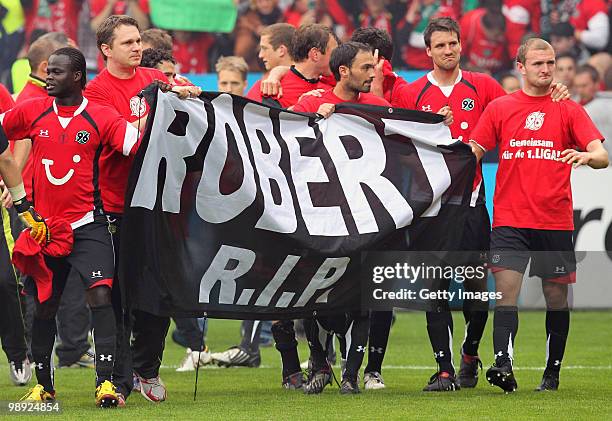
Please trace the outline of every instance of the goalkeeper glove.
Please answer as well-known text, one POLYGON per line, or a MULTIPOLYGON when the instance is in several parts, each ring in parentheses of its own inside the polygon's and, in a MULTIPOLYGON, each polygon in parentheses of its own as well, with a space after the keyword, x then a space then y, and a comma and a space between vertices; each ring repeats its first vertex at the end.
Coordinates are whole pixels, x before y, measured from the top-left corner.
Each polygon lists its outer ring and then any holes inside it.
POLYGON ((25 198, 22 199, 15 202, 14 203, 15 208, 19 214, 20 219, 22 220, 27 227, 31 228, 30 235, 37 243, 43 246, 49 243, 50 239, 50 234, 47 225, 41 215, 37 213, 29 201, 25 198))

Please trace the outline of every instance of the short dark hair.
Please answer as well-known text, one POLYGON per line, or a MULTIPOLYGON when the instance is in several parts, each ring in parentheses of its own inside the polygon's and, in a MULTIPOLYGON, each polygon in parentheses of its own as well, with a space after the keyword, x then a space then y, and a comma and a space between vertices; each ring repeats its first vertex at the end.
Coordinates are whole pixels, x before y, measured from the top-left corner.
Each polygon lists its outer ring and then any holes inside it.
POLYGON ((285 45, 290 52, 292 42, 292 38, 296 31, 295 27, 287 23, 277 23, 265 27, 261 32, 260 36, 268 36, 271 38, 269 40, 271 45, 274 50, 278 49, 281 45, 285 45))
POLYGON ((574 27, 568 22, 561 22, 554 24, 551 28, 551 36, 566 37, 574 37, 575 31, 574 27))
POLYGON ((363 51, 367 52, 371 52, 371 49, 369 45, 359 42, 349 41, 341 45, 332 52, 330 59, 330 68, 336 81, 340 80, 339 66, 344 66, 351 67, 358 53, 363 51))
POLYGON ((158 65, 165 61, 168 61, 176 65, 176 61, 171 53, 166 50, 162 49, 154 48, 148 48, 143 50, 141 64, 139 66, 149 68, 157 68, 158 65))
POLYGON ((576 57, 572 54, 567 52, 565 53, 563 53, 556 55, 556 61, 558 61, 561 59, 569 58, 570 59, 574 62, 575 66, 577 63, 576 57))
POLYGON ((505 31, 506 27, 506 18, 501 12, 493 11, 487 11, 482 18, 482 25, 486 28, 490 30, 494 30, 505 31))
POLYGON ((172 36, 166 31, 162 29, 156 28, 151 28, 142 32, 141 35, 142 42, 150 44, 152 49, 159 49, 169 51, 171 52, 173 48, 173 43, 172 36))
POLYGON ((51 56, 66 56, 70 60, 71 68, 72 72, 81 72, 81 87, 84 88, 86 84, 87 80, 86 60, 82 52, 76 48, 70 47, 65 47, 57 50, 52 53, 51 56))
POLYGON ((431 37, 433 33, 437 31, 442 32, 456 33, 457 35, 458 41, 460 41, 460 30, 459 26, 457 22, 451 18, 447 17, 433 18, 428 24, 423 34, 425 43, 428 48, 432 47, 431 46, 431 37))
POLYGON ((596 68, 589 64, 583 64, 576 69, 576 75, 583 74, 588 74, 591 78, 591 80, 595 83, 599 82, 600 77, 598 72, 596 68))
POLYGON ((389 60, 391 60, 393 55, 393 43, 391 37, 387 31, 377 28, 371 27, 357 28, 351 37, 350 41, 363 43, 370 46, 372 53, 378 48, 379 56, 389 60))
POLYGON ((338 41, 336 34, 328 27, 320 24, 311 24, 307 25, 304 25, 297 29, 292 38, 291 43, 291 57, 297 62, 305 61, 308 57, 309 51, 313 48, 319 49, 323 55, 325 54, 330 37, 334 37, 338 41))
POLYGON ((114 38, 114 30, 121 25, 130 26, 134 26, 140 31, 138 23, 134 18, 126 15, 111 15, 103 21, 96 31, 97 46, 106 61, 106 56, 102 52, 101 48, 102 44, 112 45, 114 38))

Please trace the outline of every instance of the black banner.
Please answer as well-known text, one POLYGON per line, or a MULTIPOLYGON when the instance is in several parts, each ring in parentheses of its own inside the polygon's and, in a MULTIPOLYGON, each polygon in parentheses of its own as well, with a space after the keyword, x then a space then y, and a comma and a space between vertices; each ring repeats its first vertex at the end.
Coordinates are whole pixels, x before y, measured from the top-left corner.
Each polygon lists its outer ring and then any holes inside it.
POLYGON ((121 234, 120 278, 132 307, 160 315, 199 316, 244 319, 272 319, 295 318, 341 312, 360 307, 359 262, 367 250, 451 250, 457 247, 474 177, 474 159, 467 145, 454 141, 439 115, 415 111, 349 104, 338 105, 334 114, 327 119, 285 111, 226 94, 203 93, 199 99, 181 100, 174 95, 151 91, 151 110, 146 131, 130 177, 121 234))

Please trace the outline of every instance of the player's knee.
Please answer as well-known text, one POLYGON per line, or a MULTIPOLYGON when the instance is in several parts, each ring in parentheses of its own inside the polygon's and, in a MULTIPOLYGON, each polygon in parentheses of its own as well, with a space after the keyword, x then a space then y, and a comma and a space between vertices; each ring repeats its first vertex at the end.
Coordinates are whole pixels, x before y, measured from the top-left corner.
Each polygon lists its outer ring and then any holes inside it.
POLYGON ((101 285, 87 290, 86 296, 89 307, 98 307, 111 304, 111 288, 105 285, 101 285))
POLYGON ((564 309, 568 307, 567 296, 568 290, 566 284, 557 283, 548 281, 543 281, 542 285, 547 307, 547 309, 551 310, 555 310, 564 309))
POLYGON ((46 320, 52 319, 56 316, 59 306, 59 299, 53 297, 42 303, 37 302, 35 310, 35 317, 39 319, 46 320))
POLYGON ((271 329, 274 339, 276 343, 276 348, 280 351, 297 346, 297 342, 295 336, 295 332, 294 327, 292 321, 280 321, 273 324, 271 329))

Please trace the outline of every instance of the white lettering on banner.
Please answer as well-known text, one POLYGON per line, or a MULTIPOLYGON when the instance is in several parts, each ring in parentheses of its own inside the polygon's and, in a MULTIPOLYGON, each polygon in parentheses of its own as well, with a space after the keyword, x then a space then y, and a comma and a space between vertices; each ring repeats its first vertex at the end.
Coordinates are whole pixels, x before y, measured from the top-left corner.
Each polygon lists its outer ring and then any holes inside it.
POLYGON ((441 208, 441 200, 443 194, 451 184, 451 175, 441 152, 435 147, 438 145, 449 145, 455 142, 451 135, 449 128, 442 123, 435 125, 408 121, 381 119, 385 124, 385 135, 390 134, 397 133, 408 137, 415 140, 414 144, 429 182, 433 190, 433 201, 426 211, 420 216, 425 217, 430 217, 437 216, 441 208))
MULTIPOLYGON (((236 292, 236 280, 249 272, 255 263, 256 255, 252 250, 226 245, 222 245, 200 281, 199 296, 199 303, 210 303, 210 294, 216 284, 220 284, 218 304, 248 305, 251 297, 255 291, 251 289, 244 289, 238 298, 236 292), (242 299, 246 292, 249 299, 242 299), (228 269, 231 264, 232 269, 228 269)), ((301 294, 294 307, 302 307, 310 301, 318 291, 323 291, 315 302, 320 303, 325 303, 332 286, 342 277, 350 261, 348 257, 326 258, 301 294)), ((283 283, 295 267, 300 258, 299 256, 288 255, 269 283, 265 287, 255 302, 256 306, 269 306, 272 298, 276 295, 283 283)), ((279 298, 274 307, 288 307, 287 297, 295 297, 296 292, 284 291, 279 298)))
POLYGON ((221 223, 226 222, 236 217, 254 202, 257 190, 253 169, 243 135, 233 114, 233 101, 230 95, 225 94, 217 97, 211 103, 215 111, 215 127, 214 134, 204 161, 202 176, 197 190, 196 209, 199 216, 204 220, 211 223, 221 223), (235 191, 229 194, 223 194, 220 190, 221 175, 225 166, 228 153, 228 137, 231 133, 234 137, 242 163, 243 171, 243 178, 241 186, 235 191))
POLYGON ((244 113, 249 115, 245 122, 248 139, 249 137, 257 172, 259 176, 259 183, 264 199, 264 210, 256 225, 257 228, 283 233, 294 233, 297 228, 297 221, 291 192, 284 173, 279 166, 281 158, 281 148, 273 132, 272 122, 268 116, 258 112, 262 106, 248 103, 244 109, 244 113), (280 192, 280 204, 275 203, 272 192, 272 182, 276 183, 280 192), (262 136, 269 146, 270 152, 264 152, 262 143, 257 134, 262 136))
POLYGON ((208 126, 206 113, 203 102, 198 100, 181 100, 175 95, 165 95, 158 93, 157 110, 163 110, 163 112, 156 111, 151 132, 151 139, 148 146, 130 205, 134 207, 142 207, 152 210, 155 206, 157 198, 158 174, 162 158, 166 161, 165 179, 162 196, 162 209, 166 212, 178 213, 180 209, 180 193, 186 173, 185 157, 193 156, 208 126), (185 111, 189 117, 184 136, 179 136, 167 131, 177 115, 172 110, 185 111), (162 138, 154 142, 154 134, 162 138))
MULTIPOLYGON (((280 118, 280 130, 289 150, 292 176, 301 213, 308 231, 311 235, 334 236, 348 236, 348 230, 339 206, 332 206, 322 207, 313 205, 308 186, 309 183, 321 183, 330 182, 319 157, 301 156, 300 145, 297 138, 314 138, 315 134, 312 128, 306 125, 301 117, 286 114, 286 118, 280 118)), ((323 130, 328 121, 324 120, 319 126, 323 130)))
POLYGON ((372 124, 360 117, 346 114, 335 114, 330 118, 323 135, 324 144, 329 152, 335 167, 349 206, 353 215, 358 230, 360 234, 378 232, 378 226, 371 208, 364 193, 362 184, 368 186, 379 199, 393 219, 397 228, 404 227, 411 222, 413 215, 412 209, 404 198, 390 181, 381 175, 386 165, 386 155, 382 140, 372 124), (362 157, 350 159, 342 141, 344 136, 350 136, 360 144, 362 151, 362 157), (345 128, 348 124, 350 128, 350 133, 345 128), (341 123, 334 122, 339 119, 341 123))
POLYGON ((246 274, 252 267, 255 261, 256 256, 254 252, 250 250, 226 245, 222 245, 208 268, 202 278, 200 285, 199 302, 204 303, 209 303, 211 291, 217 282, 220 282, 219 304, 234 304, 236 288, 236 279, 246 274), (238 261, 237 265, 232 269, 226 269, 228 264, 233 261, 238 261))

